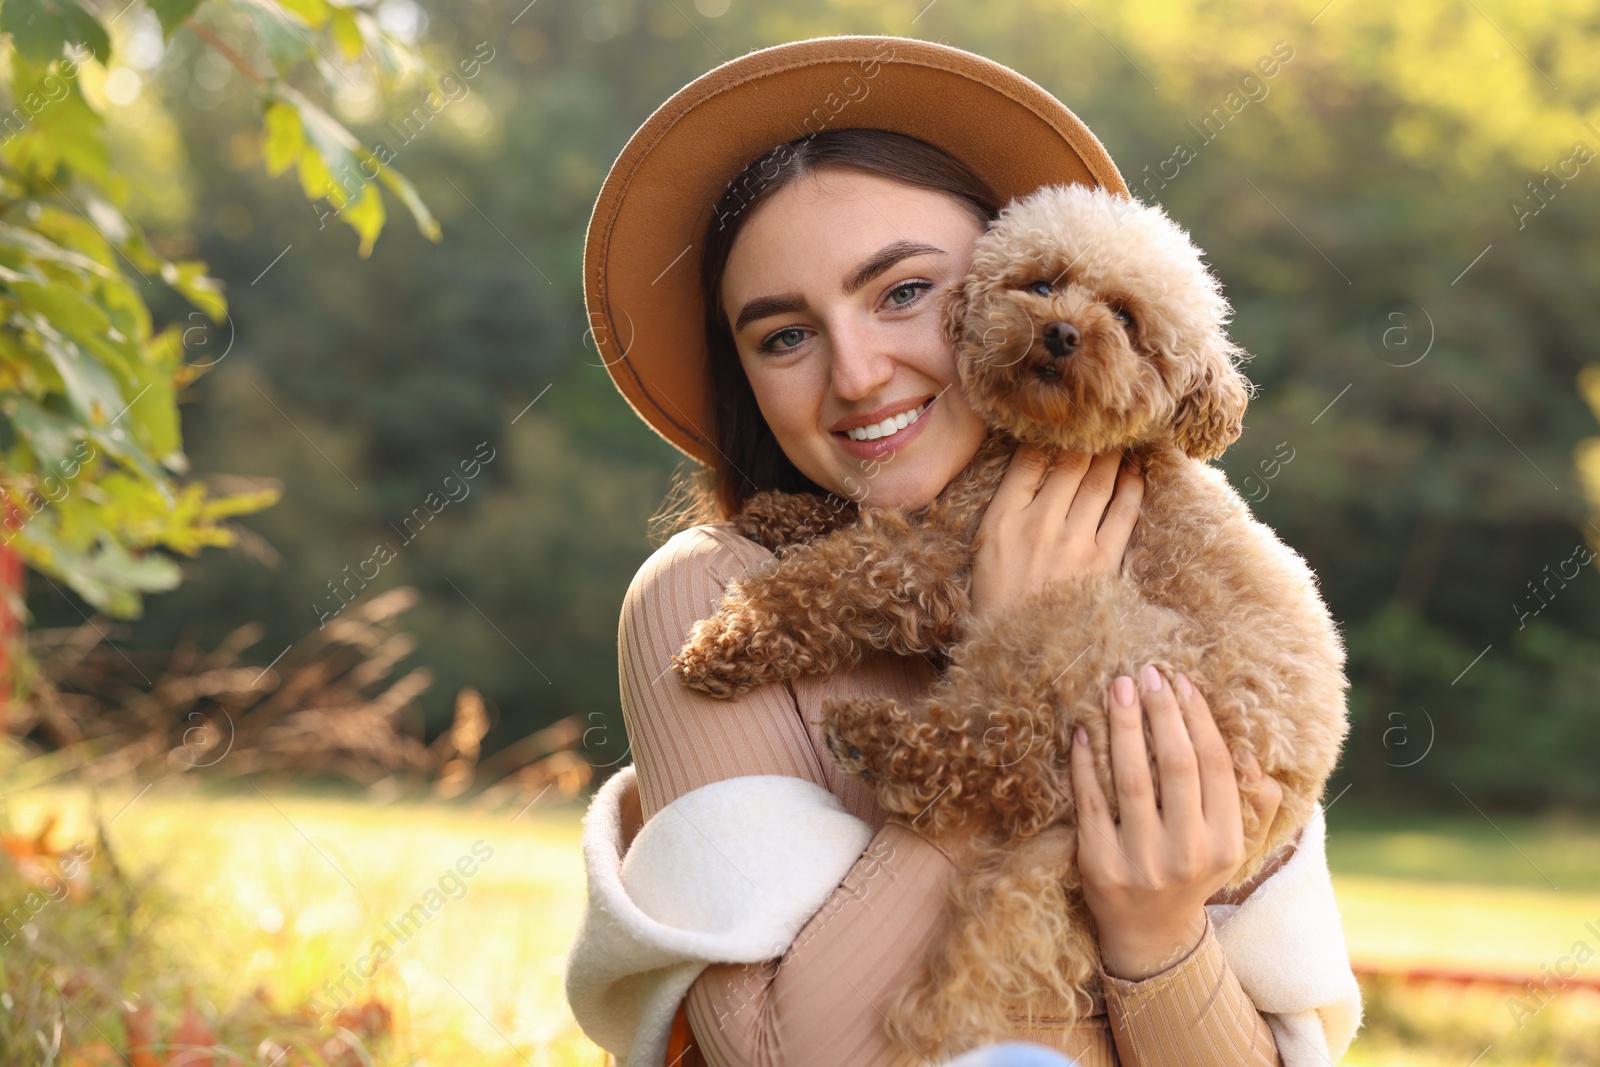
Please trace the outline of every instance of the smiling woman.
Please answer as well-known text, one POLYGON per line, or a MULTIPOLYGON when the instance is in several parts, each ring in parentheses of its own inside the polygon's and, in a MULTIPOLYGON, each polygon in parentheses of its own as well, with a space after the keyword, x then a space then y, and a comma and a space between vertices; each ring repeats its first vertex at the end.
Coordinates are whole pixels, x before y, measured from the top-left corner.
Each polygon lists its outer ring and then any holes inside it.
POLYGON ((844 128, 781 143, 751 161, 727 187, 712 213, 723 224, 708 229, 700 273, 717 448, 727 462, 714 467, 690 517, 693 521, 724 521, 758 488, 828 493, 891 507, 929 500, 969 460, 983 436, 983 425, 961 399, 951 347, 938 336, 942 297, 966 274, 974 241, 1001 206, 993 189, 960 161, 918 138, 885 130, 844 128), (921 462, 912 462, 911 444, 930 426, 956 438, 921 462), (842 235, 821 260, 788 254, 818 232, 842 235), (896 359, 907 365, 891 396, 882 392, 896 359), (890 433, 887 421, 898 417, 915 431, 908 437, 890 433), (834 369, 839 396, 828 396, 830 358, 845 357, 834 369), (889 457, 896 457, 892 475, 878 477, 889 457), (750 194, 752 174, 765 179, 750 194))
POLYGON ((746 457, 760 467, 790 464, 812 486, 878 506, 917 507, 927 502, 967 463, 984 436, 985 426, 962 399, 952 347, 940 334, 943 297, 967 274, 974 242, 993 213, 994 194, 966 168, 913 137, 880 131, 846 129, 778 147, 750 166, 759 170, 780 153, 787 164, 735 221, 708 244, 702 277, 714 322, 708 322, 712 371, 731 403, 718 411, 718 430, 734 468, 746 457), (820 232, 839 236, 806 257, 790 254, 820 232), (930 428, 939 434, 936 448, 915 448, 930 428), (893 467, 864 465, 894 455, 893 467))

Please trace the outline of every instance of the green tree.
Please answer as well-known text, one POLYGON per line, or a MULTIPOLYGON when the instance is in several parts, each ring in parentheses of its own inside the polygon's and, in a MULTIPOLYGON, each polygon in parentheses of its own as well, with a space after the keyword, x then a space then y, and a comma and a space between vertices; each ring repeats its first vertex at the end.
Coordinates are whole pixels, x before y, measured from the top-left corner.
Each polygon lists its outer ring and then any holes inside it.
MULTIPOLYGON (((88 64, 110 64, 110 20, 72 0, 5 0, 0 9, 1 56, 10 93, 0 124, 0 486, 4 543, 28 565, 66 584, 94 607, 118 618, 142 614, 144 593, 174 588, 182 574, 173 554, 193 557, 202 547, 231 545, 237 536, 225 519, 271 506, 281 493, 273 483, 220 495, 189 479, 177 407, 182 390, 216 363, 207 348, 212 330, 191 324, 197 318, 219 326, 228 321, 228 303, 202 260, 165 258, 126 208, 135 190, 115 166, 105 119, 83 90, 82 77, 88 64), (196 310, 192 318, 156 326, 145 287, 157 278, 196 310)), ((198 0, 150 0, 166 41, 185 26, 243 72, 257 91, 267 170, 278 175, 295 166, 302 192, 360 235, 359 255, 367 257, 386 219, 381 187, 400 199, 427 238, 439 240, 439 227, 407 179, 356 138, 315 99, 357 68, 384 92, 420 80, 437 87, 439 77, 411 46, 392 35, 360 4, 311 0, 210 0, 201 19, 198 0), (250 56, 227 44, 212 22, 251 40, 250 56)))

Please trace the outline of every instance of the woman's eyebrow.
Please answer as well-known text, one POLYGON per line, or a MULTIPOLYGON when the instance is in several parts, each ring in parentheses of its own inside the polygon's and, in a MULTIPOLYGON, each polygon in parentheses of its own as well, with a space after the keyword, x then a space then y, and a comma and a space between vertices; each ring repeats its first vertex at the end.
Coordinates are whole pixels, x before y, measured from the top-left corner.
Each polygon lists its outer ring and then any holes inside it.
MULTIPOLYGON (((872 255, 854 270, 843 282, 842 289, 848 295, 858 291, 873 279, 903 259, 928 254, 945 255, 947 251, 926 243, 908 240, 901 240, 889 244, 872 255)), ((735 333, 748 323, 773 315, 805 310, 807 306, 802 295, 794 293, 754 298, 745 304, 737 316, 734 326, 735 333)))

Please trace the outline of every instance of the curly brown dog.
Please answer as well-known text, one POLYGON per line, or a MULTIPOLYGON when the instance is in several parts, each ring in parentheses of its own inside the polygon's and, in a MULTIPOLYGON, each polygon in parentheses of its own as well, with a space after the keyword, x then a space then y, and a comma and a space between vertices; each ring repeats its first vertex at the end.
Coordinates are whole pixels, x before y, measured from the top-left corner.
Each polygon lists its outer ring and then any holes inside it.
POLYGON ((1055 998, 1084 1015, 1098 979, 1098 951, 1080 889, 1068 754, 1076 725, 1090 736, 1102 788, 1112 801, 1106 695, 1113 678, 1154 662, 1168 679, 1182 670, 1204 696, 1239 768, 1249 752, 1283 788, 1283 803, 1262 845, 1228 884, 1241 886, 1310 819, 1347 733, 1343 644, 1307 563, 1253 516, 1212 460, 1239 436, 1251 386, 1235 365, 1246 354, 1225 336, 1229 307, 1189 236, 1160 209, 1081 185, 1049 186, 1007 206, 977 243, 971 272, 946 309, 967 402, 993 429, 971 462, 930 505, 911 513, 867 506, 827 514, 813 495, 760 494, 741 519, 742 529, 778 553, 768 568, 732 581, 717 614, 698 623, 672 664, 681 681, 721 697, 756 685, 855 665, 867 648, 944 656, 948 668, 923 700, 906 706, 885 698, 826 701, 827 740, 838 765, 873 780, 881 805, 932 836, 960 827, 977 850, 954 890, 950 922, 892 1011, 892 1024, 923 1056, 1002 1039, 1015 1029, 1008 1014, 1055 998), (968 593, 979 522, 1019 441, 1095 454, 1121 449, 1143 462, 1146 490, 1120 573, 1054 583, 1014 607, 973 620, 968 593))

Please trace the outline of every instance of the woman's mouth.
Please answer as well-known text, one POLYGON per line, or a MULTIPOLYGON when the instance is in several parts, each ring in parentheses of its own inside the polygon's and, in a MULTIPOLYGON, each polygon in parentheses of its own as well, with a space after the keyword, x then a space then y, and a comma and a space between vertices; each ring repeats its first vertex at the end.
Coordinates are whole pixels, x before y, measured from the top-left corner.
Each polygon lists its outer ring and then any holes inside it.
POLYGON ((906 445, 918 435, 926 420, 924 416, 938 398, 934 396, 917 408, 874 424, 832 434, 851 455, 864 459, 878 458, 906 445))

